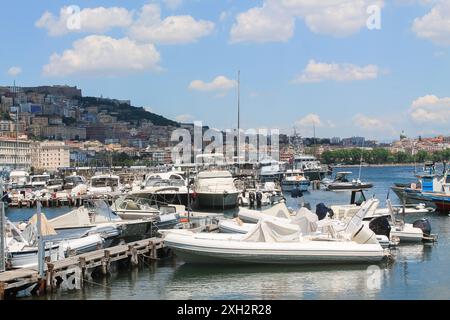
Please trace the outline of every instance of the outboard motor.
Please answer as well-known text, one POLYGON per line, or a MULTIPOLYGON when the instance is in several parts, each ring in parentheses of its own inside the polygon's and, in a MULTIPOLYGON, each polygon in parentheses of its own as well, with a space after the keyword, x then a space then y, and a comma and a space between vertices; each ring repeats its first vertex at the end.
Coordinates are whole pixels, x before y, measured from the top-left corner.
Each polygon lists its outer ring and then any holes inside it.
POLYGON ((295 188, 291 191, 291 197, 294 198, 303 197, 303 192, 297 187, 295 188))
POLYGON ((380 217, 373 219, 369 224, 369 228, 377 235, 383 235, 387 237, 389 240, 390 236, 391 227, 387 218, 385 217, 380 217))
POLYGON ((424 235, 431 235, 431 225, 428 219, 425 218, 421 218, 423 219, 417 220, 413 223, 413 227, 421 229, 424 235))
POLYGON ((256 202, 257 208, 261 208, 262 204, 262 194, 261 192, 257 192, 256 195, 256 202))
POLYGON ((331 209, 330 209, 323 204, 325 203, 320 203, 316 205, 316 215, 318 216, 319 220, 323 220, 326 217, 327 213, 331 211, 331 209))
POLYGON ((254 192, 250 192, 249 195, 249 206, 250 208, 254 208, 255 206, 255 199, 256 197, 254 192))

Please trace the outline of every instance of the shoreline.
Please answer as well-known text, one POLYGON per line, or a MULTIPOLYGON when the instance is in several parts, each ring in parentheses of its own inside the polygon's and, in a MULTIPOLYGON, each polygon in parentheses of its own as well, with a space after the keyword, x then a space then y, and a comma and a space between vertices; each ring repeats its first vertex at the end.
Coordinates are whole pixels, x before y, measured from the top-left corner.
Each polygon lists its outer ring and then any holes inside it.
MULTIPOLYGON (((402 163, 398 164, 370 164, 362 165, 362 167, 408 167, 414 167, 414 164, 408 163, 402 163)), ((348 165, 340 165, 338 166, 334 165, 330 165, 333 169, 336 168, 355 167, 360 167, 360 165, 358 164, 350 164, 348 165)), ((424 165, 422 164, 416 164, 416 167, 421 167, 424 165)))

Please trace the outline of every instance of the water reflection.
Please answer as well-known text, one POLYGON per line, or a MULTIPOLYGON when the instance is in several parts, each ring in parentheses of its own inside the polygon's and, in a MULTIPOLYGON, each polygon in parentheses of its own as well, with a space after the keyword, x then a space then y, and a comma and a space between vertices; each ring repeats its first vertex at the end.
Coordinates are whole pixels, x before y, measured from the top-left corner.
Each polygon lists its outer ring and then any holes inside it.
MULTIPOLYGON (((232 265, 221 268, 214 266, 206 266, 182 264, 175 271, 166 289, 166 298, 171 299, 297 299, 355 299, 374 299, 381 288, 367 289, 367 283, 369 275, 367 271, 368 265, 344 265, 320 266, 279 266, 249 265, 242 266, 232 265)), ((389 267, 386 263, 379 265, 382 272, 389 267)))

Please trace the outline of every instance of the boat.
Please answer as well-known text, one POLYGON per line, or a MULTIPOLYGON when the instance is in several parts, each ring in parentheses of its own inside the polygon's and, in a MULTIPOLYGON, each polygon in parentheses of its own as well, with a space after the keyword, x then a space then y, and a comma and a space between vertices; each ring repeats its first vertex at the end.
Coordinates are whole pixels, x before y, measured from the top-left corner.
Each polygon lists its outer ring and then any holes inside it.
POLYGON ((259 162, 259 170, 258 175, 261 182, 281 182, 282 179, 284 174, 282 167, 283 163, 272 159, 264 159, 259 162))
POLYGON ((47 190, 51 192, 55 192, 63 190, 63 187, 64 183, 63 179, 52 179, 48 180, 46 187, 47 190))
POLYGON ((223 209, 236 208, 238 205, 238 199, 239 191, 236 187, 231 172, 225 170, 212 169, 214 170, 203 171, 199 172, 195 178, 193 187, 196 204, 199 208, 208 208, 223 209))
POLYGON ((117 237, 114 239, 116 244, 122 240, 126 242, 136 241, 155 236, 157 229, 152 219, 141 219, 125 220, 115 213, 105 201, 101 200, 90 200, 84 205, 65 214, 49 220, 49 224, 56 230, 69 230, 74 229, 86 231, 94 227, 109 227, 116 228, 118 231, 117 237))
POLYGON ((303 155, 298 155, 294 156, 293 165, 294 169, 303 170, 305 177, 312 181, 317 180, 321 180, 326 177, 329 173, 329 167, 321 164, 319 160, 315 156, 302 154, 303 155))
POLYGON ((14 188, 18 188, 26 186, 29 182, 29 174, 27 171, 23 170, 14 170, 9 173, 9 183, 10 187, 14 188))
POLYGON ((88 194, 98 196, 111 196, 116 195, 121 193, 122 189, 122 185, 121 185, 119 176, 110 174, 99 174, 101 175, 96 175, 92 177, 88 188, 88 194))
POLYGON ((303 192, 308 191, 308 189, 310 185, 310 180, 306 178, 303 171, 299 169, 291 169, 285 171, 281 184, 283 191, 289 192, 297 188, 301 191, 303 192))
POLYGON ((48 174, 43 174, 39 175, 31 175, 30 178, 29 182, 31 187, 37 189, 42 189, 46 187, 47 183, 50 179, 50 175, 48 174))
POLYGON ((172 230, 164 233, 164 241, 167 247, 173 250, 176 255, 188 263, 226 264, 230 263, 285 264, 312 264, 375 263, 379 262, 385 258, 386 254, 371 230, 364 226, 350 223, 342 231, 331 234, 316 234, 309 232, 310 224, 298 224, 272 219, 263 219, 253 226, 251 230, 244 234, 198 233, 187 230, 172 230))
POLYGON ((423 173, 416 175, 417 181, 409 184, 397 183, 391 188, 398 197, 402 203, 409 204, 415 204, 424 203, 429 206, 435 206, 435 202, 431 198, 431 193, 443 193, 450 196, 450 170, 447 170, 445 165, 441 176, 437 174, 435 168, 434 163, 426 163, 424 168, 423 173))
POLYGON ((436 210, 441 213, 450 214, 450 192, 445 192, 447 193, 423 193, 423 197, 424 196, 436 206, 436 210))
POLYGON ((87 185, 86 179, 83 177, 75 174, 73 175, 64 177, 64 190, 71 190, 80 185, 87 185))
MULTIPOLYGON (((134 186, 134 187, 129 194, 136 197, 152 199, 154 203, 160 203, 184 205, 187 206, 188 202, 188 191, 187 182, 184 177, 184 173, 176 171, 171 171, 171 172, 155 173, 147 176, 144 182, 139 186, 134 186)), ((192 188, 189 191, 191 198, 192 196, 193 192, 192 188)))
POLYGON ((342 172, 337 172, 334 180, 332 181, 322 180, 322 184, 325 185, 326 189, 332 191, 348 191, 355 190, 368 189, 373 187, 373 183, 367 183, 363 182, 358 179, 354 179, 350 181, 347 176, 353 173, 348 171, 342 172))
POLYGON ((124 220, 137 220, 139 219, 152 220, 158 229, 172 229, 180 223, 180 214, 185 211, 185 207, 181 205, 162 205, 156 206, 148 199, 138 198, 131 196, 124 196, 115 200, 111 207, 111 208, 118 216, 124 220))

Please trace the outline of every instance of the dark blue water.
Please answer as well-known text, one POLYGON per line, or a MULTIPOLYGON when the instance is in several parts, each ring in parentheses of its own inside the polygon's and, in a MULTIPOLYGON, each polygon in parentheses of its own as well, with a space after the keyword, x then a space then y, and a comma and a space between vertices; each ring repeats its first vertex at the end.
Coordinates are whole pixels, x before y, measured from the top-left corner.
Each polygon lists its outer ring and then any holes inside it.
MULTIPOLYGON (((403 245, 392 251, 395 261, 370 268, 366 265, 350 266, 223 266, 218 265, 206 266, 197 266, 187 265, 176 259, 167 259, 139 270, 125 270, 114 272, 110 278, 94 281, 82 290, 69 292, 60 292, 43 298, 50 299, 242 299, 450 299, 450 244, 450 217, 433 213, 426 214, 432 225, 432 232, 438 234, 439 238, 437 243, 429 245, 403 245)), ((414 182, 413 166, 406 167, 362 168, 362 180, 375 183, 375 187, 366 193, 366 196, 376 195, 381 201, 382 208, 390 187, 395 182, 414 182)), ((314 208, 317 203, 322 202, 326 204, 338 203, 345 204, 350 201, 350 194, 345 192, 312 191, 305 194, 305 199, 314 208)), ((20 210, 10 210, 7 215, 15 220, 26 219, 34 211, 20 210)), ((343 171, 353 171, 356 178, 359 168, 339 168, 343 171)), ((288 205, 295 208, 297 204, 297 199, 288 199, 288 205)), ((53 210, 44 210, 49 218, 59 213, 53 210)), ((407 221, 412 222, 422 216, 407 216, 407 221)), ((396 196, 391 191, 390 198, 398 203, 396 196)))

